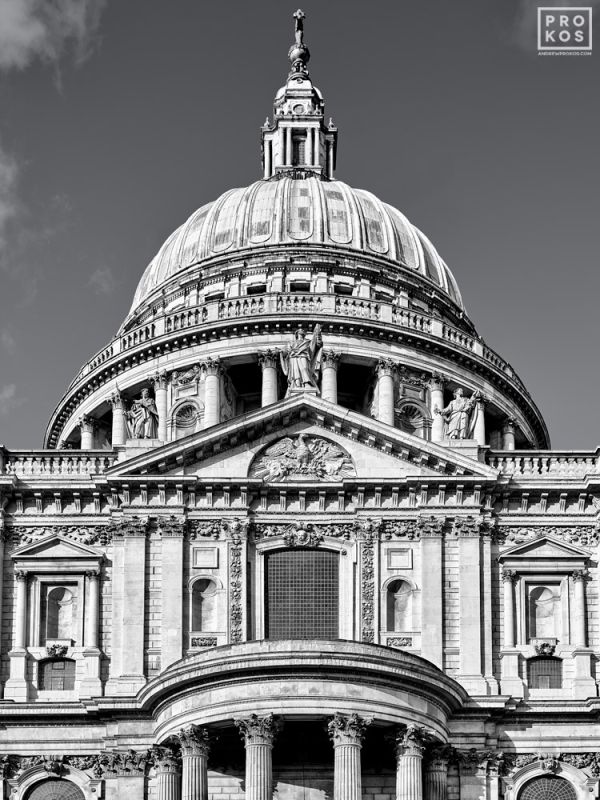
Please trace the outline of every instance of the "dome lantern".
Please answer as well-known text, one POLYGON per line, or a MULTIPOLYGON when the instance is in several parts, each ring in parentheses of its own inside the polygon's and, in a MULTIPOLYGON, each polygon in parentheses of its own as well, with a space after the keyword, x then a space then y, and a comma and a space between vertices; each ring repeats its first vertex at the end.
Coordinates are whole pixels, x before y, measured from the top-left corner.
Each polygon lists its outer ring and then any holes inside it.
POLYGON ((272 125, 267 120, 262 129, 262 159, 264 179, 277 178, 290 173, 299 177, 313 175, 332 180, 335 167, 337 142, 337 128, 331 123, 324 125, 324 101, 321 93, 313 84, 309 76, 307 64, 311 54, 304 43, 303 32, 304 12, 299 9, 294 13, 295 23, 295 40, 288 53, 292 65, 286 84, 277 93, 274 102, 272 125))

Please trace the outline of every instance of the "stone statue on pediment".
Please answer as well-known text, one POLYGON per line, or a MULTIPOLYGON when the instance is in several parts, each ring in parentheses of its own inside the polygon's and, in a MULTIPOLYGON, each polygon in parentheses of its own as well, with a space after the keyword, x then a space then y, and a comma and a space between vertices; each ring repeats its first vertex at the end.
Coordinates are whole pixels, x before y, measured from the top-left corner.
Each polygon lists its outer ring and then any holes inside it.
POLYGON ((139 398, 135 399, 127 413, 127 421, 130 438, 139 439, 155 439, 158 435, 158 413, 155 400, 150 397, 149 390, 144 387, 139 398))
POLYGON ((440 409, 436 406, 434 410, 435 414, 441 415, 445 421, 444 437, 448 439, 471 439, 473 437, 478 410, 477 409, 477 402, 480 396, 478 392, 474 393, 470 398, 465 398, 461 388, 457 388, 454 392, 454 398, 445 408, 440 409))
POLYGON ((316 324, 311 337, 307 338, 305 330, 301 327, 296 330, 293 341, 280 355, 282 369, 288 381, 288 394, 293 391, 310 390, 319 390, 318 381, 321 364, 321 357, 323 344, 320 325, 316 324))

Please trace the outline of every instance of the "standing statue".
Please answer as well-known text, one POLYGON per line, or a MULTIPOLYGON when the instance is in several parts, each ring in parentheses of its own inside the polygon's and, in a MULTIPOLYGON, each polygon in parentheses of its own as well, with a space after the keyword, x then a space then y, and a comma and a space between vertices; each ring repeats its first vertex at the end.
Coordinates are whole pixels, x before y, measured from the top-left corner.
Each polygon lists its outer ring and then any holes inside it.
POLYGON ((134 400, 127 414, 127 418, 129 433, 131 438, 144 439, 155 439, 158 435, 158 412, 154 399, 150 397, 149 390, 145 388, 138 399, 134 400))
POLYGON ((306 15, 304 13, 300 8, 293 15, 295 22, 295 42, 297 46, 303 46, 303 21, 306 15))
POLYGON ((436 405, 434 412, 443 416, 445 420, 445 429, 444 434, 446 439, 472 439, 478 412, 476 404, 480 396, 479 392, 474 393, 470 398, 464 398, 462 388, 457 388, 454 392, 454 399, 443 409, 439 409, 436 405))
POLYGON ((293 341, 284 352, 279 353, 282 369, 288 380, 288 395, 291 391, 312 388, 318 390, 318 377, 321 364, 322 340, 320 325, 316 324, 310 339, 307 339, 303 328, 298 328, 295 333, 293 341))

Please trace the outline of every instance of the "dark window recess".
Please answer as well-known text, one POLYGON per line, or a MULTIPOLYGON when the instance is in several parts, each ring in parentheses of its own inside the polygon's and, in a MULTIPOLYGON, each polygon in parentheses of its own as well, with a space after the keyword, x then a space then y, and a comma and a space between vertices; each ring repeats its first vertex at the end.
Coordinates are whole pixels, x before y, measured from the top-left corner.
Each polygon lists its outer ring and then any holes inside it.
POLYGON ((310 282, 306 281, 291 281, 289 287, 289 292, 310 292, 310 282))
POLYGON ((339 635, 339 554, 330 551, 305 549, 270 552, 266 558, 266 639, 336 639, 339 635))
POLYGON ((75 682, 75 661, 70 659, 50 659, 39 662, 39 690, 46 690, 60 691, 64 690, 73 690, 75 682))
POLYGON ((247 287, 246 291, 247 295, 255 295, 262 294, 266 292, 266 284, 255 284, 247 287))
POLYGON ((206 295, 205 300, 205 302, 224 299, 225 295, 224 292, 214 292, 216 293, 206 295))
POLYGON ((292 140, 293 156, 293 166, 305 165, 305 150, 306 136, 294 136, 292 140))
POLYGON ((527 661, 527 667, 528 687, 536 689, 553 689, 562 688, 562 660, 557 658, 534 658, 527 661))
POLYGON ((349 285, 341 284, 335 284, 333 288, 335 294, 340 295, 351 296, 353 293, 353 287, 349 285))

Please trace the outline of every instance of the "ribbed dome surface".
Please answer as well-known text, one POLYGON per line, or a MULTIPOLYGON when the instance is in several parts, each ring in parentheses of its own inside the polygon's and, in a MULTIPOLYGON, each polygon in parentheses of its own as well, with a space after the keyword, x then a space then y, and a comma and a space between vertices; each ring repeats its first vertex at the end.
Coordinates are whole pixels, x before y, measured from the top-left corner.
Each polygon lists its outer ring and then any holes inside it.
POLYGON ((462 301, 454 277, 429 240, 396 209, 364 190, 353 189, 341 181, 322 181, 315 178, 300 179, 285 177, 279 180, 258 181, 248 187, 229 190, 216 200, 201 207, 167 239, 144 273, 135 293, 132 312, 157 288, 187 268, 204 260, 246 248, 306 244, 363 252, 380 257, 420 273, 439 287, 456 303, 462 307, 462 301))

